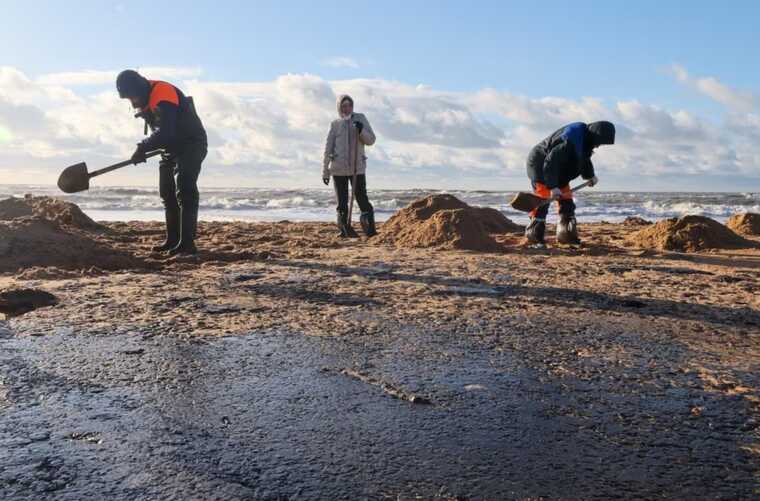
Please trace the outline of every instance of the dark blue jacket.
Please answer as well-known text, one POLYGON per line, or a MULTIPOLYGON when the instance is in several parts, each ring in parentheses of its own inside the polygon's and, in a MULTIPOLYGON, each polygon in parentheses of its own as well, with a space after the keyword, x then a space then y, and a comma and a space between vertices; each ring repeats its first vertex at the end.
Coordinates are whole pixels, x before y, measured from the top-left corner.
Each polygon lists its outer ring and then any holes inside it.
POLYGON ((551 189, 568 185, 572 180, 580 176, 584 179, 590 179, 595 175, 591 157, 594 148, 602 144, 614 144, 615 130, 614 125, 609 122, 596 122, 588 124, 577 122, 562 127, 533 148, 528 156, 527 167, 528 177, 534 182, 542 183, 551 189))
POLYGON ((145 151, 152 151, 158 149, 163 149, 171 153, 177 153, 190 144, 198 144, 207 145, 207 137, 206 132, 196 112, 192 98, 186 96, 176 87, 168 83, 160 81, 148 81, 150 85, 150 92, 148 96, 148 105, 137 115, 145 119, 147 125, 153 133, 141 143, 141 148, 145 151))

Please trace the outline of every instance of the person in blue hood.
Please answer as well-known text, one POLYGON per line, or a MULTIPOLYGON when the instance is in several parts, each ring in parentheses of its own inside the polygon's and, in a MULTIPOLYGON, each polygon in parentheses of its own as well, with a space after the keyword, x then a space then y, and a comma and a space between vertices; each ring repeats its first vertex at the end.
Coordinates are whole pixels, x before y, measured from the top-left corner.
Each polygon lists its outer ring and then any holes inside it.
MULTIPOLYGON (((615 141, 615 127, 611 122, 600 121, 588 124, 579 122, 564 126, 542 141, 531 150, 527 160, 527 173, 535 194, 544 198, 550 198, 557 201, 560 220, 557 226, 557 241, 566 244, 580 244, 575 216, 575 205, 569 183, 579 176, 588 181, 591 187, 598 183, 591 157, 596 147, 603 145, 612 145, 615 141)), ((528 242, 532 244, 545 245, 544 237, 549 204, 530 212, 531 220, 525 232, 528 242)))

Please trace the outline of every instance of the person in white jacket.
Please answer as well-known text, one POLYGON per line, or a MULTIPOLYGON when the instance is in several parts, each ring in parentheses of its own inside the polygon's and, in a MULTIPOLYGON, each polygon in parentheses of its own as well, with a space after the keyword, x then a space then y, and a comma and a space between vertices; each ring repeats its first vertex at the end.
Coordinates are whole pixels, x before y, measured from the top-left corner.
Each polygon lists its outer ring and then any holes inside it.
POLYGON ((358 237, 348 221, 349 182, 361 211, 360 222, 364 233, 369 237, 374 236, 376 232, 373 207, 368 198, 366 186, 366 162, 365 147, 375 143, 376 138, 369 122, 363 114, 354 113, 354 100, 348 95, 338 96, 337 107, 340 118, 331 123, 325 146, 322 176, 324 184, 328 185, 332 176, 337 199, 337 221, 341 237, 358 237))

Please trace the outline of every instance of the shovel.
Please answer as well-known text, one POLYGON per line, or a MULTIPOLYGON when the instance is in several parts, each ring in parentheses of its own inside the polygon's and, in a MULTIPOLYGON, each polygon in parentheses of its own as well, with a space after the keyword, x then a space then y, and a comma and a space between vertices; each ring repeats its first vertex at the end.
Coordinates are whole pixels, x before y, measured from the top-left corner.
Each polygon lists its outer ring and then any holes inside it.
MULTIPOLYGON (((134 164, 130 159, 110 166, 88 173, 87 164, 83 162, 67 167, 61 174, 58 180, 58 186, 64 193, 74 193, 84 191, 89 189, 89 182, 90 178, 98 176, 129 165, 134 164)), ((160 154, 162 151, 158 150, 146 154, 146 159, 160 154)))
MULTIPOLYGON (((550 204, 554 199, 549 199, 543 198, 532 193, 524 192, 519 192, 514 197, 510 203, 511 207, 518 211, 529 212, 542 206, 550 204)), ((590 185, 590 180, 571 189, 571 193, 575 192, 590 185)))

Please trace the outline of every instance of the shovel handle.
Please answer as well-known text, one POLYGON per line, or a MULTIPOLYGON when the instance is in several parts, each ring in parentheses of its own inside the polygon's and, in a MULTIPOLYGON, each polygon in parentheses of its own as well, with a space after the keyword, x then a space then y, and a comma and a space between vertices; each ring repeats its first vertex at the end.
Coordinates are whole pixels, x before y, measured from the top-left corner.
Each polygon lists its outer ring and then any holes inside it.
MULTIPOLYGON (((591 184, 591 180, 589 180, 575 187, 570 190, 570 194, 578 191, 584 188, 589 186, 591 184)), ((538 207, 542 207, 549 204, 555 200, 551 198, 546 200, 547 201, 543 203, 538 207)))
MULTIPOLYGON (((131 159, 127 160, 90 172, 88 175, 89 178, 95 177, 112 171, 129 165, 134 165, 131 159)), ((162 153, 162 150, 155 150, 157 151, 150 152, 145 155, 146 159, 153 157, 162 153)))

